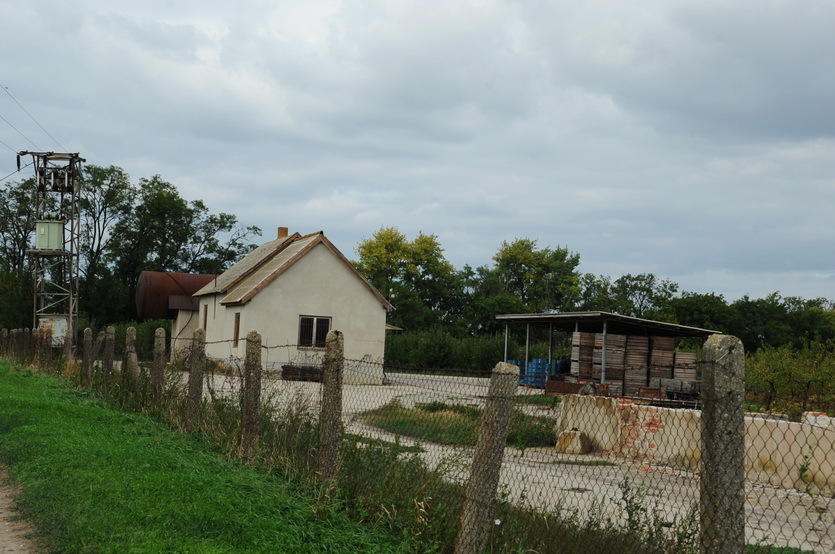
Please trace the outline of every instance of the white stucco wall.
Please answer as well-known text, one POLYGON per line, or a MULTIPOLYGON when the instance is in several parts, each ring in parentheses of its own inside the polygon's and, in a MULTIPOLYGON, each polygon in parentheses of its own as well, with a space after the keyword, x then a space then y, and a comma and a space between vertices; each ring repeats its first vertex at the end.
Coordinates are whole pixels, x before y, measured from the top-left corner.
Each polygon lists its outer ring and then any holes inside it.
POLYGON ((351 372, 347 363, 344 382, 378 384, 382 383, 382 361, 384 354, 386 313, 379 301, 349 268, 345 267, 324 245, 319 244, 263 289, 247 305, 226 307, 219 304, 220 298, 209 296, 201 298, 199 321, 202 326, 204 305, 208 305, 207 355, 213 358, 224 359, 231 357, 242 358, 245 352, 245 336, 251 330, 259 331, 266 349, 261 352, 265 367, 277 369, 304 354, 322 355, 323 349, 298 349, 299 315, 331 317, 331 328, 343 331, 345 338, 345 357, 349 360, 358 360, 368 356, 376 362, 372 371, 365 369, 359 374, 351 372), (231 343, 234 330, 234 315, 240 311, 240 342, 236 348, 231 343))
POLYGON ((199 317, 198 312, 194 311, 181 310, 177 312, 177 316, 172 322, 171 340, 170 349, 171 362, 180 357, 183 351, 191 346, 193 335, 193 331, 198 328, 199 317))

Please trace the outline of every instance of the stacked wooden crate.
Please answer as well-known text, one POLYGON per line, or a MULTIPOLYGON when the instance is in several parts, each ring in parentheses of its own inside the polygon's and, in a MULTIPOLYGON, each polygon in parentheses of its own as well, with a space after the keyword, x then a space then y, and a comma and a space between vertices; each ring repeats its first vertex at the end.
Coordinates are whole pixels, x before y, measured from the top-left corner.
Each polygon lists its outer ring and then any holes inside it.
POLYGON ((650 381, 657 379, 671 379, 673 375, 674 358, 676 341, 674 337, 651 337, 651 344, 649 374, 650 381))
POLYGON ((580 379, 588 379, 592 378, 594 354, 595 333, 575 332, 572 335, 572 350, 570 376, 580 379))
POLYGON ((696 353, 684 352, 676 352, 674 362, 674 378, 682 380, 696 380, 696 353))
MULTIPOLYGON (((605 359, 606 363, 605 378, 605 382, 610 385, 610 394, 613 396, 622 396, 622 391, 625 365, 626 343, 626 335, 605 334, 605 359)), ((602 379, 602 366, 604 347, 604 336, 601 332, 595 335, 595 343, 593 373, 593 378, 596 380, 602 379)))
POLYGON ((633 396, 638 394, 639 388, 647 386, 648 378, 647 367, 649 352, 649 338, 644 336, 627 336, 626 343, 624 381, 623 391, 625 396, 633 396))

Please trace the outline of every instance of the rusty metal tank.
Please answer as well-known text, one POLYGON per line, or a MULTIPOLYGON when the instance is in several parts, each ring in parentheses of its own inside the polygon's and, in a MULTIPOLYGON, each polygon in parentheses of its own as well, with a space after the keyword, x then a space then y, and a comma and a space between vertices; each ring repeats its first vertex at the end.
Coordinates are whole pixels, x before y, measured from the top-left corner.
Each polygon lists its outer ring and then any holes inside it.
POLYGON ((136 308, 139 319, 174 319, 178 310, 197 310, 199 303, 192 295, 214 279, 216 275, 143 271, 139 276, 136 292, 136 308))

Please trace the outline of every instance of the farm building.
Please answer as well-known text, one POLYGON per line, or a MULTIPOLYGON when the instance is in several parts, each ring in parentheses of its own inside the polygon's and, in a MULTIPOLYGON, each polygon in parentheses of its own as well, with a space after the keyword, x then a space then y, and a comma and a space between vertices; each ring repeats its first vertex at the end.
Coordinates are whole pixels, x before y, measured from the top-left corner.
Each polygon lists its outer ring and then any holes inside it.
POLYGON ((546 328, 548 332, 549 341, 553 341, 554 331, 565 333, 571 338, 571 362, 562 366, 562 372, 558 372, 553 359, 527 360, 518 361, 524 384, 545 387, 547 382, 556 381, 574 384, 588 384, 605 385, 601 390, 612 396, 641 396, 649 389, 659 389, 665 385, 679 391, 692 391, 697 395, 698 385, 690 386, 697 381, 695 352, 676 352, 677 338, 705 339, 718 331, 649 320, 605 312, 580 312, 517 314, 497 315, 497 319, 505 322, 507 335, 510 325, 526 325, 528 337, 532 327, 546 328))
POLYGON ((199 303, 193 294, 215 279, 214 274, 192 274, 168 272, 142 271, 137 282, 136 299, 137 316, 141 319, 167 319, 172 321, 170 352, 173 360, 176 353, 190 346, 194 330, 198 328, 198 314, 199 303))
POLYGON ((260 246, 194 294, 199 304, 198 325, 206 330, 206 356, 216 359, 242 359, 245 354, 245 336, 250 329, 261 333, 263 343, 262 362, 267 369, 277 370, 287 365, 316 365, 321 362, 327 333, 331 328, 342 331, 345 337, 344 354, 347 360, 368 360, 379 363, 364 364, 362 370, 352 370, 350 363, 346 365, 345 383, 381 384, 383 380, 382 363, 385 345, 386 315, 393 307, 353 266, 322 232, 307 235, 289 234, 286 227, 279 227, 277 238, 260 246))

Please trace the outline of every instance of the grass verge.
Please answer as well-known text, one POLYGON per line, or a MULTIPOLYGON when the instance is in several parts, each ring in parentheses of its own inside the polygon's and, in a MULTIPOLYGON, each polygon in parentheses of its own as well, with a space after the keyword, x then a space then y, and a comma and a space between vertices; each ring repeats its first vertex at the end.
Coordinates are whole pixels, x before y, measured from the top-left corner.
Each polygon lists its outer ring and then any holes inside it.
POLYGON ((402 539, 350 520, 334 505, 322 505, 302 489, 276 477, 228 461, 210 452, 197 440, 178 433, 143 416, 118 412, 69 387, 57 378, 12 370, 8 363, 0 362, 0 463, 9 464, 11 477, 25 487, 18 504, 22 514, 36 525, 50 551, 97 552, 155 551, 198 552, 391 552, 411 550, 402 539))
MULTIPOLYGON (((437 402, 418 404, 413 408, 406 408, 399 400, 395 399, 376 409, 365 412, 360 416, 368 423, 395 434, 448 445, 469 446, 475 445, 480 427, 483 410, 475 406, 437 402)), ((511 417, 507 441, 508 445, 523 448, 542 446, 552 446, 557 442, 552 420, 530 416, 515 410, 511 417)))

